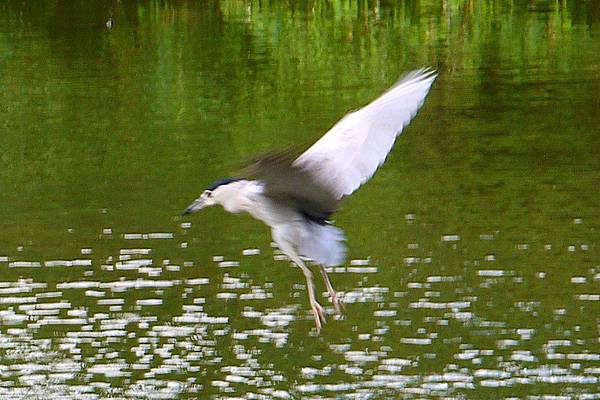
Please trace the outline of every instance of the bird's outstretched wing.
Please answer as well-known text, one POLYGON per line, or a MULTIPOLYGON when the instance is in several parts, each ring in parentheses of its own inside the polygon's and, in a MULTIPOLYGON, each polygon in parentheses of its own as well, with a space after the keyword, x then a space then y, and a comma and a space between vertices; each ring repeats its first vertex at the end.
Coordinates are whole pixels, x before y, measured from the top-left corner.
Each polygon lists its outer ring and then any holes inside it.
POLYGON ((433 82, 437 76, 435 71, 428 69, 419 69, 406 74, 402 79, 381 96, 366 106, 345 116, 322 137, 291 164, 291 168, 306 171, 319 186, 327 189, 337 199, 350 194, 370 178, 384 161, 391 149, 396 138, 415 115, 422 104, 433 82))
POLYGON ((243 169, 241 175, 254 178, 263 182, 265 186, 264 194, 273 200, 281 203, 288 207, 293 207, 307 218, 318 223, 323 223, 337 210, 340 202, 330 190, 320 184, 308 170, 292 165, 297 155, 292 149, 276 152, 272 152, 255 159, 251 164, 243 169))

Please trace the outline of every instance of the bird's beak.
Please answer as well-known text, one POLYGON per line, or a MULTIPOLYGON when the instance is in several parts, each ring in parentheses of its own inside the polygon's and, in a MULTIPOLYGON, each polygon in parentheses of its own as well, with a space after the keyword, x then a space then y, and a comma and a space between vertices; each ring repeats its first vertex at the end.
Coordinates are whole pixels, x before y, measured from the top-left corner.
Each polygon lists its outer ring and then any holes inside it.
POLYGON ((200 197, 197 199, 185 209, 182 215, 187 215, 198 211, 203 208, 207 207, 206 200, 202 197, 200 197))

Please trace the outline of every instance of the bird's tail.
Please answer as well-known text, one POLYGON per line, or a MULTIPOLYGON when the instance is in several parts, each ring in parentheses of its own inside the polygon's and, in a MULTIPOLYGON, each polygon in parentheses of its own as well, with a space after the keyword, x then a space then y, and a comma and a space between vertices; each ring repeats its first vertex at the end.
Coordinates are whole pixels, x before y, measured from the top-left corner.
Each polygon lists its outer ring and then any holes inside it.
POLYGON ((302 239, 298 250, 302 256, 312 259, 315 263, 326 266, 337 266, 343 264, 346 254, 346 248, 344 244, 345 237, 342 230, 332 225, 308 222, 308 229, 302 239))

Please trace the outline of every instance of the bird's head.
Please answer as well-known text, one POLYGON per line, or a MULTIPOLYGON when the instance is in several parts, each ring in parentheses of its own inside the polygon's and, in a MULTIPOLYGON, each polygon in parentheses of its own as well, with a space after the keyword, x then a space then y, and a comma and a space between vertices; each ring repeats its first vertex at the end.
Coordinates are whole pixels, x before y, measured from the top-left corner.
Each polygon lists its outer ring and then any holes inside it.
POLYGON ((223 204, 232 196, 235 189, 236 183, 241 181, 244 179, 236 178, 224 178, 226 179, 221 179, 214 182, 205 189, 201 195, 184 210, 183 215, 194 213, 204 208, 219 204, 223 204))

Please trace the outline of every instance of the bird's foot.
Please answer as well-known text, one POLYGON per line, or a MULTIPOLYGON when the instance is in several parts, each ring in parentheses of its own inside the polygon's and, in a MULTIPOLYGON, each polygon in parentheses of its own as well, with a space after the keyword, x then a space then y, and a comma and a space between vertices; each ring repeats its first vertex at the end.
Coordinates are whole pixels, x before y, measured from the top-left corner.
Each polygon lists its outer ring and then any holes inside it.
POLYGON ((312 311, 315 319, 315 321, 317 333, 319 333, 321 329, 323 324, 324 324, 328 321, 326 321, 325 311, 323 307, 317 302, 315 300, 315 302, 311 304, 312 311))
POLYGON ((334 307, 338 315, 343 315, 345 311, 345 305, 342 300, 342 299, 337 297, 339 296, 335 293, 331 296, 331 300, 334 307))

